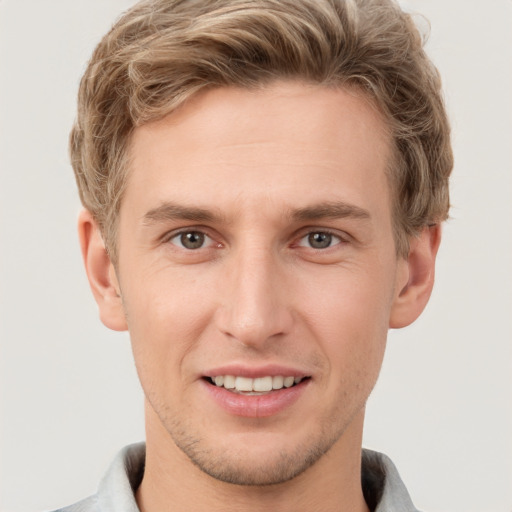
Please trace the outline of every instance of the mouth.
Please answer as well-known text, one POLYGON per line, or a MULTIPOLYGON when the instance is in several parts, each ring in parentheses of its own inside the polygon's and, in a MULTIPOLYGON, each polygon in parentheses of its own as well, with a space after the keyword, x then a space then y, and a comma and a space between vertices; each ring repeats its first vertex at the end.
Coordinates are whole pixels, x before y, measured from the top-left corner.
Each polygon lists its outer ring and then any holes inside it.
POLYGON ((273 392, 294 387, 306 380, 310 379, 310 377, 287 376, 281 375, 269 376, 265 376, 253 378, 241 376, 229 375, 219 375, 215 376, 205 377, 206 382, 219 388, 222 388, 235 394, 258 396, 269 394, 273 392))

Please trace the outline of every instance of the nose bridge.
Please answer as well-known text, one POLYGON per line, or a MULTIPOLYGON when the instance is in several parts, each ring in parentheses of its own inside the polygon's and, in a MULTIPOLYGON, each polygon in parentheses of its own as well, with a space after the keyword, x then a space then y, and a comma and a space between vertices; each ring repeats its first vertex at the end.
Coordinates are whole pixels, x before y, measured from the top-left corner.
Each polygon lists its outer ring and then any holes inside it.
POLYGON ((283 275, 283 269, 278 257, 269 246, 259 243, 251 243, 240 247, 232 252, 228 260, 226 269, 227 281, 222 298, 219 314, 219 328, 226 334, 236 339, 244 345, 256 346, 265 343, 268 339, 289 331, 291 322, 291 314, 285 291, 282 287, 283 275))

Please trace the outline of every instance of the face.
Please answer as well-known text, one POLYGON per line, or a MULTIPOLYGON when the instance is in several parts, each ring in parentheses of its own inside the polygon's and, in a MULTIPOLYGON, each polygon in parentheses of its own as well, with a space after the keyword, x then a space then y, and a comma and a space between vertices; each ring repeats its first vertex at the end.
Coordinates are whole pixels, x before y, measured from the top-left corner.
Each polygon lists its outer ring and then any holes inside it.
POLYGON ((364 407, 381 365, 392 308, 406 279, 403 260, 396 259, 391 217, 390 193, 385 171, 391 149, 382 118, 363 97, 354 92, 290 83, 280 83, 255 91, 222 88, 205 92, 165 119, 136 128, 131 149, 132 165, 120 213, 117 279, 139 376, 147 399, 148 432, 159 432, 194 464, 217 479, 242 484, 271 484, 292 478, 317 462, 324 454, 338 450, 347 442, 359 443, 364 407))

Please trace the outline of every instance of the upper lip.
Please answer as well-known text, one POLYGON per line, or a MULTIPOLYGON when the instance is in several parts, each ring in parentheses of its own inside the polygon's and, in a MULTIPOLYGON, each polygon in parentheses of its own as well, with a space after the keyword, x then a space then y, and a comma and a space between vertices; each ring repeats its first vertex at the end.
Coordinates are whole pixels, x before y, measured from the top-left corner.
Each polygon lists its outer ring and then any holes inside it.
POLYGON ((273 364, 261 366, 251 366, 240 364, 231 364, 229 365, 219 366, 206 371, 203 375, 205 377, 214 377, 222 375, 230 375, 251 378, 255 378, 269 376, 290 376, 303 378, 311 376, 311 374, 301 369, 295 368, 290 366, 273 364))

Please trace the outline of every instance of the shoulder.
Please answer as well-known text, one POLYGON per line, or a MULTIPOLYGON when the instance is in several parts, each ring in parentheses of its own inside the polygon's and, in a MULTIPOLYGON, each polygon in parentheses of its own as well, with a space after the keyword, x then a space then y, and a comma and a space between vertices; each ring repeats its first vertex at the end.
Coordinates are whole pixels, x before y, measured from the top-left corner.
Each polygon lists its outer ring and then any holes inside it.
POLYGON ((55 512, 139 512, 136 502, 135 495, 136 490, 140 483, 144 472, 145 450, 145 443, 140 443, 125 447, 118 453, 100 483, 96 494, 74 504, 54 511, 55 512))
POLYGON ((370 509, 376 512, 419 512, 414 505, 397 469, 389 457, 384 454, 365 449, 362 455, 362 481, 363 493, 370 509))
POLYGON ((100 512, 97 504, 97 496, 93 495, 74 504, 59 509, 53 512, 100 512))

